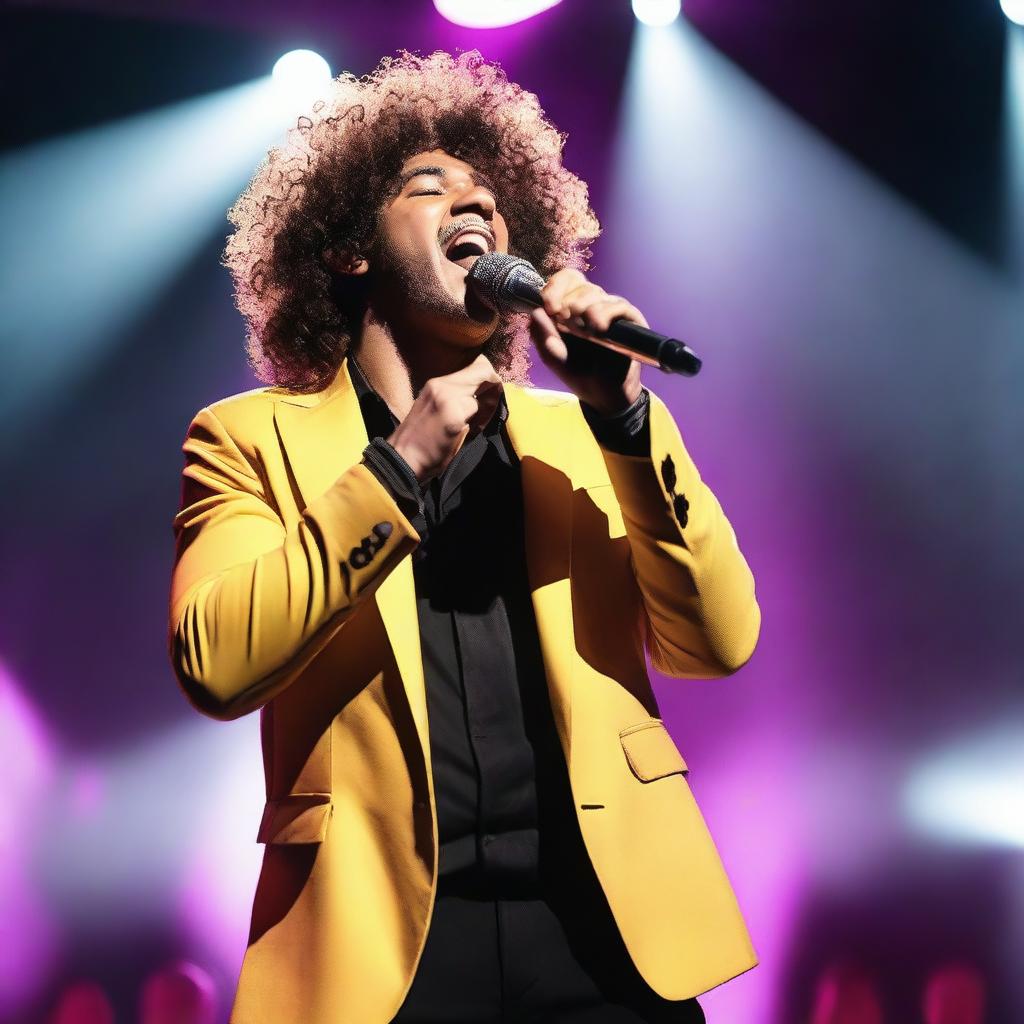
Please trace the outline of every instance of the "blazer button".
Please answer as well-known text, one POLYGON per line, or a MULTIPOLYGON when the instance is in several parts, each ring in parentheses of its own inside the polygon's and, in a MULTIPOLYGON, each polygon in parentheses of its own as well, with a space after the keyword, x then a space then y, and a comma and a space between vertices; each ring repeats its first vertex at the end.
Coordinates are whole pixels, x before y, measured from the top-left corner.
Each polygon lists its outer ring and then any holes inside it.
POLYGON ((674 513, 680 526, 683 527, 687 526, 689 503, 683 494, 677 494, 673 500, 673 507, 674 513))
POLYGON ((661 471, 664 484, 666 490, 670 495, 674 492, 677 480, 676 471, 671 456, 666 456, 662 463, 661 471))
POLYGON ((370 537, 365 537, 359 547, 355 547, 350 551, 349 558, 349 562, 352 567, 358 569, 363 568, 368 565, 375 553, 376 549, 371 542, 370 537))

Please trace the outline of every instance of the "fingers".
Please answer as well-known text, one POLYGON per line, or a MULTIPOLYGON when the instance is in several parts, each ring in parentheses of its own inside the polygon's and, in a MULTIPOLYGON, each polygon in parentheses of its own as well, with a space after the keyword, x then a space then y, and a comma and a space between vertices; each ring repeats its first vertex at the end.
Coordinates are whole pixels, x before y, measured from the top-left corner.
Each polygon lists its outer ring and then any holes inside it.
POLYGON ((544 309, 549 316, 556 317, 561 313, 565 299, 569 292, 581 285, 592 287, 582 273, 572 268, 564 268, 551 275, 541 290, 541 296, 544 302, 544 309))
POLYGON ((480 353, 472 362, 465 367, 448 375, 446 379, 462 386, 469 387, 471 395, 478 386, 486 382, 493 384, 501 384, 501 379, 493 365, 484 354, 480 353))
POLYGON ((536 308, 530 311, 529 327, 532 338, 539 354, 545 365, 560 365, 564 363, 567 357, 567 347, 563 339, 559 336, 557 328, 549 315, 542 308, 536 308))
POLYGON ((470 429, 470 435, 474 436, 488 424, 495 413, 499 404, 502 393, 502 388, 486 381, 473 397, 477 408, 471 414, 466 421, 470 429))
POLYGON ((424 390, 430 390, 436 407, 445 409, 446 430, 453 436, 462 432, 462 442, 468 436, 473 436, 487 424, 497 408, 503 389, 503 382, 490 361, 481 353, 467 366, 450 374, 429 380, 424 390))
MULTIPOLYGON (((620 296, 608 294, 599 286, 590 282, 578 271, 568 268, 557 272, 550 277, 541 292, 544 313, 564 329, 587 333, 604 333, 615 319, 625 319, 645 327, 650 326, 639 309, 620 296)), ((544 326, 541 321, 537 326, 544 326)))
POLYGON ((587 303, 585 298, 578 299, 569 303, 570 315, 566 322, 570 329, 579 329, 599 334, 607 331, 613 321, 617 319, 625 319, 645 327, 649 326, 643 315, 637 308, 621 297, 611 296, 587 303))

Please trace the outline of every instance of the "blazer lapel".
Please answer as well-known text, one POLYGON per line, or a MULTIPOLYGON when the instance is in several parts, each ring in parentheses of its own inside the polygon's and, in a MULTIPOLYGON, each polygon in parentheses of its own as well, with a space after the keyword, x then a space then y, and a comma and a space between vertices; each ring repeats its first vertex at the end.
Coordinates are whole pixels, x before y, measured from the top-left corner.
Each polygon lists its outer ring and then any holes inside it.
MULTIPOLYGON (((569 419, 570 404, 546 406, 517 385, 507 383, 504 390, 508 408, 507 433, 521 464, 528 580, 556 724, 568 762, 570 742, 572 676, 574 648, 570 590, 572 522, 572 471, 577 425, 569 419)), ((289 396, 275 402, 275 421, 303 507, 325 492, 343 472, 360 460, 368 439, 346 357, 333 384, 322 394, 289 396)), ((429 732, 412 559, 404 558, 375 591, 375 598, 393 650, 418 733, 428 771, 430 767, 429 732)))
POLYGON ((573 473, 578 425, 570 418, 572 404, 545 405, 516 385, 506 384, 504 389, 509 411, 507 433, 521 465, 527 573, 554 717, 568 765, 570 755, 572 680, 575 657, 570 578, 572 541, 573 473))
MULTIPOLYGON (((346 357, 334 382, 317 404, 307 404, 317 396, 297 396, 293 399, 279 399, 275 406, 275 421, 304 507, 327 490, 349 468, 360 461, 368 438, 346 357)), ((374 596, 390 641, 411 709, 427 766, 430 771, 428 723, 412 560, 406 556, 392 571, 376 590, 374 596)))

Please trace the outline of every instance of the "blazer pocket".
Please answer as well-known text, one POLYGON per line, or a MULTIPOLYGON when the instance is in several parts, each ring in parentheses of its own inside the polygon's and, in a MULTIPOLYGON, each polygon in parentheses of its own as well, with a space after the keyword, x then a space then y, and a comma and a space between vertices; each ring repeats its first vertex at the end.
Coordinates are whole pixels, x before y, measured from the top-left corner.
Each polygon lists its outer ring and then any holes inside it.
POLYGON ((331 793, 292 794, 279 800, 267 801, 256 842, 270 844, 321 843, 325 837, 333 806, 331 793))
POLYGON ((619 736, 626 759, 634 775, 644 783, 675 774, 687 774, 689 770, 687 765, 661 719, 651 718, 621 730, 619 736))

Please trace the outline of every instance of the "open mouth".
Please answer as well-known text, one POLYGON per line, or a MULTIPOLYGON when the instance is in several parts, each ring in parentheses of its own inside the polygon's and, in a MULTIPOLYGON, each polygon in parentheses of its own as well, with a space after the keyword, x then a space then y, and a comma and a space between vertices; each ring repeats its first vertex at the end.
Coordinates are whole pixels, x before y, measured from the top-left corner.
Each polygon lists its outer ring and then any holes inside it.
POLYGON ((448 259, 468 272, 477 258, 493 249, 493 242, 489 235, 483 229, 475 227, 467 227, 452 238, 446 247, 445 254, 448 259))

